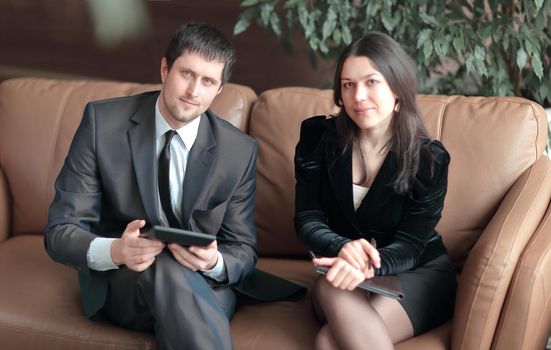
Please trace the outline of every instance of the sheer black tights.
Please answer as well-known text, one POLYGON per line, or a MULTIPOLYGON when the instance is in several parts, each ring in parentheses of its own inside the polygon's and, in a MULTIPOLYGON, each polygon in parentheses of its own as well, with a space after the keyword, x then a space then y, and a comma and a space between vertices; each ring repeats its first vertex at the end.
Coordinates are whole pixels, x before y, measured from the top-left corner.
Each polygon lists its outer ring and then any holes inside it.
POLYGON ((359 289, 352 291, 341 290, 332 286, 324 277, 320 277, 315 285, 312 298, 315 311, 318 317, 326 323, 317 335, 315 349, 375 349, 379 350, 392 349, 394 344, 409 338, 413 336, 413 327, 405 311, 398 301, 384 296, 369 293, 359 289))

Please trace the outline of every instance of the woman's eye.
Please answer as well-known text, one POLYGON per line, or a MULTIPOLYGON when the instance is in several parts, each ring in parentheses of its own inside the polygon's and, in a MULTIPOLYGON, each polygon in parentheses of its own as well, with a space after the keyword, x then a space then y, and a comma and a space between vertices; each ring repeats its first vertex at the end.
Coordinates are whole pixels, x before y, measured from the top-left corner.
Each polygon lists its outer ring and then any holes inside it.
POLYGON ((378 80, 373 79, 369 79, 368 81, 367 79, 367 85, 372 86, 370 85, 374 85, 378 83, 378 80))
POLYGON ((343 87, 346 88, 351 88, 353 86, 352 82, 345 82, 344 84, 343 82, 343 87))

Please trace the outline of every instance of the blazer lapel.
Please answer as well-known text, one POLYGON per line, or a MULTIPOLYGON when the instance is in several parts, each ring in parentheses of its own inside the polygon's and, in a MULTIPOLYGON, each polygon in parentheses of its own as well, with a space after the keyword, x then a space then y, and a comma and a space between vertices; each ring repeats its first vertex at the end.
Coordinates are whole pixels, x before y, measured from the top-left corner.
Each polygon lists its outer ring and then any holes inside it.
POLYGON ((148 218, 151 222, 147 223, 154 225, 160 224, 157 205, 157 184, 155 150, 155 120, 154 116, 155 110, 155 104, 158 94, 154 94, 146 99, 146 100, 131 118, 136 124, 133 128, 129 129, 128 134, 133 163, 139 190, 143 205, 148 218))
POLYGON ((186 170, 183 187, 183 224, 184 228, 190 229, 189 225, 191 214, 203 190, 211 172, 216 158, 214 152, 216 145, 211 123, 208 116, 202 115, 197 137, 189 155, 186 170))
POLYGON ((337 152, 338 152, 335 147, 327 147, 326 149, 325 160, 328 165, 328 173, 333 192, 341 209, 349 223, 358 229, 358 223, 354 214, 352 186, 352 153, 350 149, 341 156, 336 156, 337 152))
POLYGON ((394 193, 392 186, 392 182, 396 171, 396 160, 393 152, 389 152, 385 158, 366 196, 357 211, 358 214, 365 215, 371 215, 384 205, 391 198, 394 193))

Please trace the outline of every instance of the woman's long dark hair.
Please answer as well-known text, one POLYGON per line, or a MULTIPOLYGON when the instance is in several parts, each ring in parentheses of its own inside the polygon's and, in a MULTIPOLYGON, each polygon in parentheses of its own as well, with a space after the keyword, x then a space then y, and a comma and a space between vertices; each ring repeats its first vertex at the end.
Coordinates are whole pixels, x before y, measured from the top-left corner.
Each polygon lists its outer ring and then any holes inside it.
POLYGON ((397 96, 399 107, 395 112, 391 124, 392 137, 386 147, 395 154, 397 162, 397 172, 393 181, 393 189, 400 194, 408 192, 419 168, 421 148, 423 141, 430 138, 425 127, 416 102, 416 69, 412 60, 394 40, 385 34, 377 32, 369 32, 346 47, 340 56, 334 78, 334 92, 333 97, 335 104, 341 108, 336 119, 336 124, 339 140, 343 153, 359 141, 360 135, 360 129, 347 114, 343 105, 341 95, 341 75, 343 66, 346 59, 352 56, 365 56, 384 77, 393 93, 397 96))

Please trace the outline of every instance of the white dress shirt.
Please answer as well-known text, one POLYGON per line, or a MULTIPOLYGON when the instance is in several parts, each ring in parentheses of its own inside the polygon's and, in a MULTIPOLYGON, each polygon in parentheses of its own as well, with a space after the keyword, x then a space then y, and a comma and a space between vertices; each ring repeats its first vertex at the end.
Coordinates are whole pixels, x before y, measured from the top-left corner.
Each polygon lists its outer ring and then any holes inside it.
MULTIPOLYGON (((171 151, 170 168, 169 172, 171 199, 174 212, 178 219, 181 220, 182 214, 183 190, 183 184, 189 153, 196 139, 201 118, 199 116, 181 128, 175 130, 177 134, 172 138, 171 145, 171 151)), ((112 238, 98 237, 91 242, 87 255, 87 260, 89 268, 95 270, 102 271, 119 268, 113 261, 110 252, 111 244, 116 239, 112 238)), ((171 129, 159 109, 157 100, 155 107, 155 124, 156 156, 157 162, 165 142, 166 132, 171 129)), ((203 274, 218 281, 221 281, 227 278, 222 254, 218 251, 218 257, 217 264, 211 269, 202 271, 203 274)), ((161 221, 166 225, 168 221, 161 205, 159 191, 157 191, 157 204, 161 221)))

